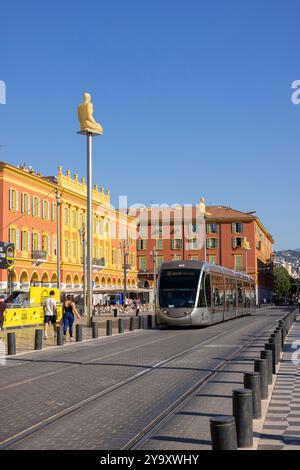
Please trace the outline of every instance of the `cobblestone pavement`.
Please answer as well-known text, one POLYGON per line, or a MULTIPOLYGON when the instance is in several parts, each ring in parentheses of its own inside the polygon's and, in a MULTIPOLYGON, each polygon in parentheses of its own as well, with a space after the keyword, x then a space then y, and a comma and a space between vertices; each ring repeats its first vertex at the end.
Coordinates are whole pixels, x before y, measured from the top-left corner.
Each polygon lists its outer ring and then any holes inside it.
MULTIPOLYGON (((50 348, 46 350, 8 358, 6 367, 0 367, 0 386, 1 414, 0 442, 2 446, 19 449, 120 449, 191 388, 195 386, 255 335, 259 335, 261 343, 265 341, 264 332, 269 332, 287 311, 283 309, 260 310, 252 317, 244 317, 203 329, 167 330, 147 330, 81 343, 76 343, 64 348, 50 348), (6 441, 15 437, 17 442, 6 441), (67 434, 68 443, 64 438, 67 434)), ((225 371, 209 384, 211 389, 199 399, 204 406, 205 419, 215 413, 227 413, 230 407, 228 397, 231 387, 241 386, 240 381, 249 357, 232 363, 230 372, 225 371)), ((202 445, 209 446, 208 430, 198 419, 197 411, 187 409, 184 426, 179 421, 174 439, 153 440, 157 449, 162 441, 174 448, 174 442, 186 448, 202 445)), ((257 356, 261 344, 254 344, 250 353, 257 356)))
POLYGON ((287 338, 276 381, 267 415, 258 448, 260 450, 300 450, 300 356, 299 352, 300 342, 300 320, 298 319, 293 325, 287 338), (293 354, 297 363, 293 363, 293 354), (295 347, 293 349, 293 342, 295 347))
MULTIPOLYGON (((4 341, 6 350, 7 350, 7 332, 15 332, 16 338, 16 344, 17 354, 24 353, 34 350, 35 329, 43 329, 43 325, 39 325, 35 327, 25 327, 0 331, 0 340, 4 341)), ((113 329, 112 334, 118 334, 118 319, 119 318, 124 318, 124 327, 128 332, 129 328, 130 316, 122 314, 117 318, 115 318, 109 315, 104 315, 100 317, 95 317, 99 325, 99 336, 106 336, 106 321, 111 318, 112 321, 113 329)), ((75 325, 79 323, 83 326, 82 333, 83 341, 92 339, 92 332, 91 328, 87 327, 87 321, 83 317, 80 321, 76 319, 73 328, 73 335, 75 339, 75 325)), ((48 339, 43 341, 43 349, 53 348, 56 344, 56 340, 54 336, 52 325, 49 325, 48 330, 48 339)), ((66 344, 69 344, 71 341, 68 333, 67 335, 66 344)), ((152 314, 152 312, 145 312, 140 316, 145 316, 148 314, 152 314)))

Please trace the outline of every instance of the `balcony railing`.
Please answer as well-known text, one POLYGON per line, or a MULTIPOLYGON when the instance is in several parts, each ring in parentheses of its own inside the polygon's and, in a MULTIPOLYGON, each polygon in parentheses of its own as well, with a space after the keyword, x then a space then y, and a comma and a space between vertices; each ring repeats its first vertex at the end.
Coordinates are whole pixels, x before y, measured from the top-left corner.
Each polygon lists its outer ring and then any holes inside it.
POLYGON ((31 254, 32 259, 37 262, 43 262, 47 260, 47 252, 42 250, 33 250, 31 254))
POLYGON ((103 258, 93 258, 92 261, 92 268, 96 270, 97 270, 101 269, 105 267, 105 258, 101 257, 103 258))

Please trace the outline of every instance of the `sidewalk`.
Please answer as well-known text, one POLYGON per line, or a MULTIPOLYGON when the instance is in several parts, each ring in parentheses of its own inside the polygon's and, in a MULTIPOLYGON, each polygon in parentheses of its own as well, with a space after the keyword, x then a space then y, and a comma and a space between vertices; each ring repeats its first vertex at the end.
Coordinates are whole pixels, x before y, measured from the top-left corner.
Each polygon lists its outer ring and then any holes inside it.
POLYGON ((292 327, 289 334, 286 339, 284 350, 270 404, 259 442, 258 450, 300 450, 300 348, 300 321, 298 318, 292 327), (298 342, 293 350, 292 346, 294 341, 298 342), (293 363, 293 359, 297 359, 293 363))
MULTIPOLYGON (((6 350, 7 352, 7 333, 15 332, 16 342, 16 348, 17 354, 35 351, 34 350, 35 332, 36 329, 43 329, 43 325, 39 325, 32 327, 24 327, 13 329, 8 329, 0 332, 0 340, 4 341, 6 350)), ((129 330, 130 316, 128 315, 121 314, 117 317, 109 316, 107 315, 99 317, 95 317, 99 325, 99 337, 106 336, 106 324, 107 320, 112 320, 112 335, 118 334, 118 318, 124 318, 124 331, 126 332, 129 330)), ((76 320, 73 327, 73 337, 76 338, 76 324, 82 324, 82 336, 83 342, 92 339, 92 329, 87 326, 87 318, 81 318, 81 320, 76 320)), ((52 325, 49 325, 48 330, 48 339, 43 341, 43 350, 48 349, 57 345, 56 340, 54 340, 54 335, 52 325)), ((67 332, 67 338, 64 344, 69 344, 71 341, 67 332)), ((152 314, 152 312, 144 312, 139 316, 147 316, 147 314, 152 314)), ((135 328, 138 329, 138 323, 135 328)), ((74 339, 73 343, 75 343, 74 339)))

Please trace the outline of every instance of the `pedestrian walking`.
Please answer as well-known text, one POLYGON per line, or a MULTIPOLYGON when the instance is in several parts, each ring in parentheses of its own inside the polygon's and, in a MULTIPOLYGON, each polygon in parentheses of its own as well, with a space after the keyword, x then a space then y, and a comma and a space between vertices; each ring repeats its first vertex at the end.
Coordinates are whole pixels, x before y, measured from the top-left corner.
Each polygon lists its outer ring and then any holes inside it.
POLYGON ((48 326, 50 322, 53 325, 54 335, 54 340, 56 337, 56 327, 57 313, 55 296, 55 292, 52 290, 49 295, 51 295, 45 300, 44 311, 44 339, 47 340, 48 338, 48 326))
POLYGON ((75 318, 75 314, 79 320, 81 318, 77 310, 74 302, 71 295, 67 295, 66 299, 63 304, 64 313, 63 316, 64 338, 65 340, 66 338, 67 331, 69 327, 69 331, 70 339, 72 342, 73 338, 73 326, 75 318))
POLYGON ((0 295, 0 332, 3 328, 4 318, 4 312, 8 306, 6 302, 5 301, 5 297, 4 295, 0 295))
POLYGON ((138 316, 140 311, 140 300, 138 299, 137 298, 134 302, 135 307, 136 311, 136 316, 138 316))

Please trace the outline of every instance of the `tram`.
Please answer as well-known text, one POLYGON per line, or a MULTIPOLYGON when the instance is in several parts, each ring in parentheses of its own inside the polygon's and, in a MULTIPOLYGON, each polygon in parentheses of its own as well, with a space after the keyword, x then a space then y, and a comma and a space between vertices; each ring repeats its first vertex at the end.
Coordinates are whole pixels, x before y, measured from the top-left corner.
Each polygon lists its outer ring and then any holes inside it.
POLYGON ((176 326, 200 326, 210 325, 245 315, 249 315, 255 311, 256 305, 255 284, 254 279, 246 275, 211 263, 188 260, 189 261, 178 261, 166 262, 161 265, 158 277, 158 304, 156 314, 157 325, 176 326))

